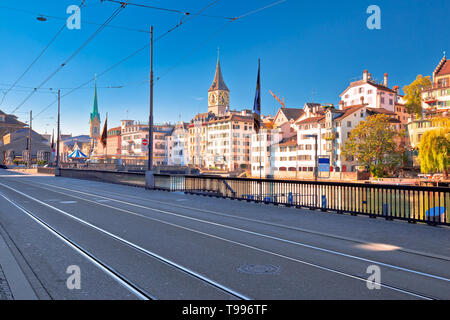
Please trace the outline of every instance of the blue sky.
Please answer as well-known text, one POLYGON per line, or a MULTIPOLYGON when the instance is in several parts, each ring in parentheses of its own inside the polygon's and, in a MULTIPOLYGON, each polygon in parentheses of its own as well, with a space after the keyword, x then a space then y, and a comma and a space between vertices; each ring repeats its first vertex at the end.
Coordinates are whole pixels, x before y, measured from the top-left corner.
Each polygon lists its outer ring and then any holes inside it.
MULTIPOLYGON (((315 102, 338 104, 340 94, 354 77, 361 77, 364 69, 368 69, 376 79, 382 80, 384 72, 389 72, 389 84, 404 86, 414 80, 417 74, 431 75, 445 50, 450 53, 450 33, 448 25, 450 0, 373 0, 311 1, 289 0, 284 3, 233 22, 211 17, 196 17, 155 44, 155 77, 160 77, 155 86, 155 122, 190 120, 195 113, 207 111, 207 91, 212 81, 219 47, 224 78, 231 91, 231 107, 237 109, 252 108, 256 83, 257 59, 261 57, 262 111, 266 114, 274 114, 280 105, 270 96, 269 89, 286 99, 287 107, 299 107, 312 100, 313 89, 315 102), (366 26, 367 6, 377 4, 381 8, 382 30, 369 30, 366 26)), ((39 1, 27 0, 12 1, 0 0, 0 34, 2 45, 0 52, 0 91, 12 84, 56 33, 65 22, 51 17, 45 22, 36 21, 36 13, 65 18, 68 5, 78 4, 80 0, 39 1)), ((149 50, 145 50, 98 79, 99 110, 103 120, 107 111, 109 115, 109 127, 119 125, 119 121, 127 117, 135 120, 148 121, 148 95, 149 50), (119 89, 109 89, 108 86, 124 86, 119 89)), ((114 28, 106 28, 66 66, 46 84, 45 88, 74 88, 87 81, 149 42, 149 34, 114 28)), ((64 30, 38 62, 8 95, 0 109, 10 113, 32 90, 24 87, 36 87, 66 59, 96 30, 97 26, 85 22, 103 23, 117 7, 115 3, 87 0, 87 5, 81 12, 81 30, 64 30)), ((61 99, 63 133, 87 134, 89 116, 93 101, 93 83, 61 99)), ((179 14, 129 6, 109 24, 146 31, 153 23, 156 37, 178 23, 181 18, 179 14)), ((203 13, 210 15, 235 17, 274 2, 274 0, 220 0, 203 13)), ((208 4, 213 0, 132 0, 131 2, 195 12, 208 4)), ((27 119, 31 108, 36 115, 56 98, 47 89, 37 93, 15 113, 23 120, 27 119)), ((39 133, 50 132, 55 128, 56 104, 34 119, 34 127, 39 133)), ((63 95, 69 89, 62 89, 63 95)))

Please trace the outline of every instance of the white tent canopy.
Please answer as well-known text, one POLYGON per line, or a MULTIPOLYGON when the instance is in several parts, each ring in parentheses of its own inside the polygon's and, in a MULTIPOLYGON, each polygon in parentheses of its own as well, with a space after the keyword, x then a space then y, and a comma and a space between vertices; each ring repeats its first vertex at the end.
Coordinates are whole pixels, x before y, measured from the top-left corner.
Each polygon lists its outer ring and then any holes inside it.
POLYGON ((67 156, 70 158, 77 159, 84 159, 88 158, 80 149, 77 143, 75 143, 73 151, 67 156))

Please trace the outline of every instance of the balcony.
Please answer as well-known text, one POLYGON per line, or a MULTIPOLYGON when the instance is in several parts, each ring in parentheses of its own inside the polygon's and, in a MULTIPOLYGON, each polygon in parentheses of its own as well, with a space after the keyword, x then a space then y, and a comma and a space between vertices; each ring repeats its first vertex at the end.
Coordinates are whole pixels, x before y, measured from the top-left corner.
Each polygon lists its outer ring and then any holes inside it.
POLYGON ((450 89, 450 85, 443 83, 445 84, 434 84, 431 86, 423 89, 423 92, 427 92, 435 90, 446 89, 450 89))
POLYGON ((423 100, 426 104, 431 105, 437 102, 438 102, 437 98, 431 97, 426 97, 428 98, 424 98, 423 100))

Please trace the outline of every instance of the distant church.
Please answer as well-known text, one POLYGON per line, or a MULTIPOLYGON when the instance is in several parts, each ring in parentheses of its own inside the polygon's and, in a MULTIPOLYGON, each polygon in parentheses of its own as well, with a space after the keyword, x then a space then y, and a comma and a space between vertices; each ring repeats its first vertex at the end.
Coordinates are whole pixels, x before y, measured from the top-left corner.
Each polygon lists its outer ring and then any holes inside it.
POLYGON ((215 75, 213 82, 208 92, 208 112, 213 112, 216 116, 220 116, 226 114, 229 110, 230 96, 230 92, 224 81, 221 69, 220 62, 220 58, 218 57, 215 75))
POLYGON ((101 124, 100 115, 98 111, 97 87, 97 86, 95 81, 95 85, 94 100, 92 112, 90 114, 89 124, 90 128, 90 133, 89 135, 91 139, 91 150, 95 150, 96 147, 100 138, 100 130, 101 124))

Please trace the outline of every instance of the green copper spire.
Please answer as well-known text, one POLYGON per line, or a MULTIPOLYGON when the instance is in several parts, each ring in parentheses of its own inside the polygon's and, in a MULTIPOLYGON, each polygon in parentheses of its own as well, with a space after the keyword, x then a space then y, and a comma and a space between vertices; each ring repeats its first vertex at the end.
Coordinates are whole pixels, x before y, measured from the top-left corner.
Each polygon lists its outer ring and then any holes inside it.
POLYGON ((98 112, 98 107, 97 92, 96 79, 95 81, 95 87, 94 100, 92 112, 91 111, 90 118, 91 122, 97 117, 100 123, 100 114, 98 112))

